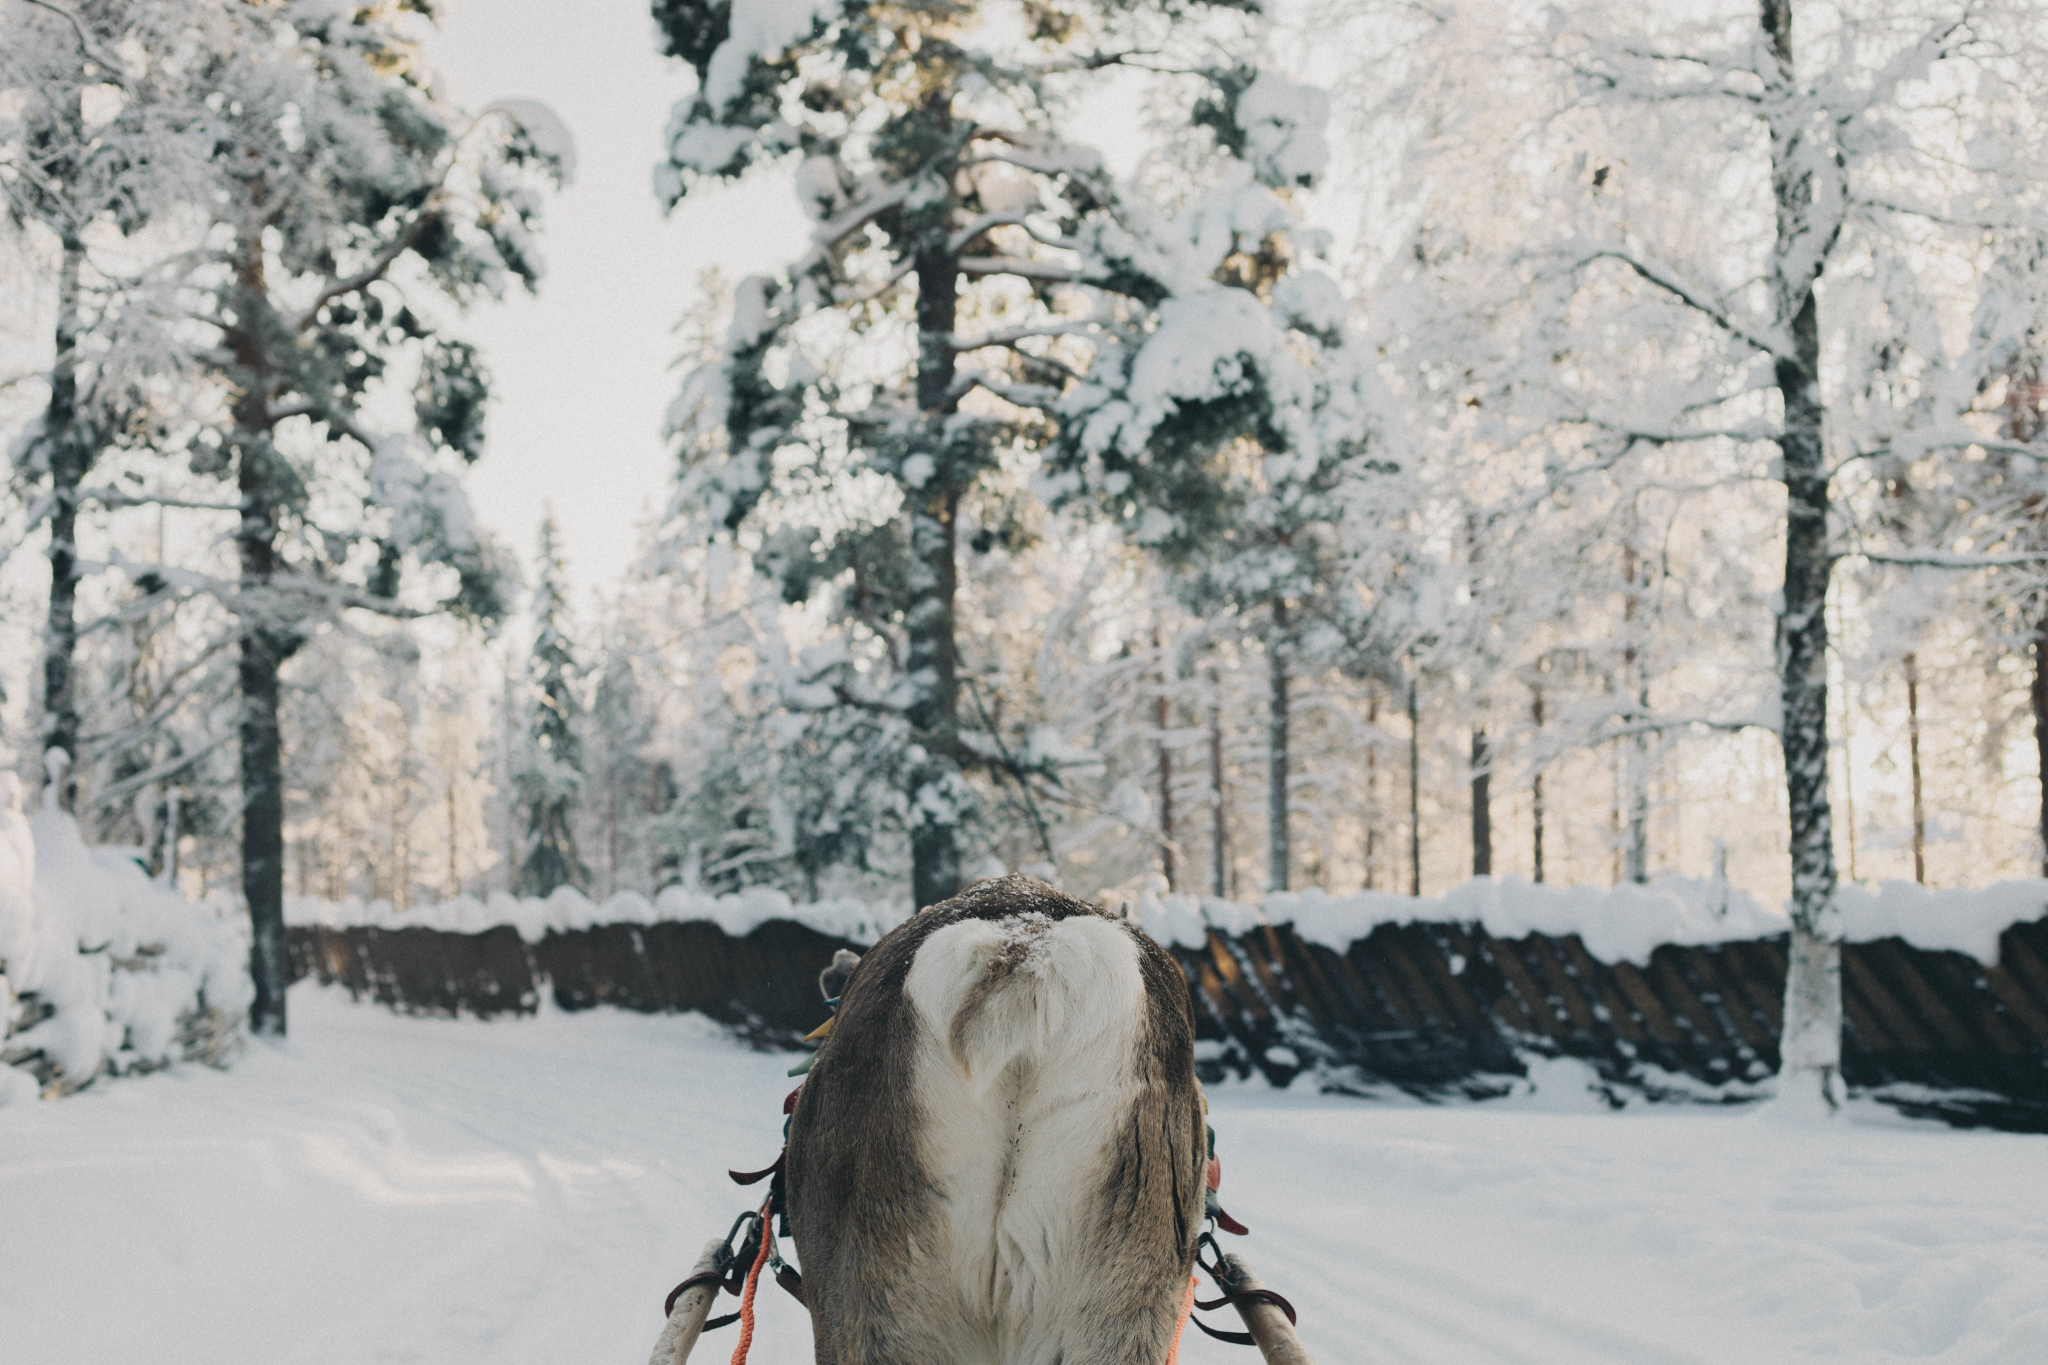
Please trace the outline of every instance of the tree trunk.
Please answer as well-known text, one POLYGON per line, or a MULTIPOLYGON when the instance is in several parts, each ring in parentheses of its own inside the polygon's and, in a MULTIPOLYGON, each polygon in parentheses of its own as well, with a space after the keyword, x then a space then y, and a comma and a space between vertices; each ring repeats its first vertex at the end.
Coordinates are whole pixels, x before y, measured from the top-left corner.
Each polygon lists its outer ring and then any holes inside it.
POLYGON ((614 755, 609 755, 607 782, 607 845, 606 896, 616 895, 619 888, 619 871, 622 854, 621 820, 618 769, 614 755))
POLYGON ((2043 876, 2048 878, 2048 614, 2044 614, 2036 628, 2034 645, 2036 669, 2032 682, 2031 697, 2036 734, 2041 792, 2039 823, 2043 853, 2043 876))
POLYGON ((1816 281, 1836 229, 1813 221, 1815 154, 1801 143, 1819 134, 1794 86, 1791 0, 1761 0, 1762 32, 1777 64, 1766 80, 1777 232, 1768 277, 1773 310, 1790 350, 1774 357, 1774 378, 1783 402, 1783 431, 1779 441, 1787 493, 1785 577, 1775 639, 1782 705, 1781 736, 1787 784, 1792 892, 1792 926, 1781 1055, 1779 1096, 1796 1107, 1835 1110, 1840 1105, 1841 961, 1829 790, 1826 603, 1832 566, 1827 540, 1830 491, 1824 452, 1816 281))
MULTIPOLYGON (((1532 850, 1534 883, 1543 885, 1545 878, 1545 814, 1543 772, 1539 767, 1532 778, 1532 850)), ((1541 688, 1533 688, 1532 717, 1534 726, 1540 734, 1545 722, 1544 698, 1541 688)))
POLYGON ((1624 555, 1626 591, 1624 601, 1624 685, 1632 690, 1637 709, 1634 715, 1635 729, 1625 756, 1628 812, 1625 851, 1625 875, 1629 881, 1639 884, 1647 882, 1648 804, 1648 735, 1640 727, 1647 722, 1648 692, 1638 641, 1640 555, 1633 542, 1635 531, 1632 522, 1624 555))
POLYGON ((1648 881, 1648 773, 1647 736, 1639 733, 1632 737, 1627 757, 1629 797, 1629 808, 1626 853, 1626 876, 1630 882, 1641 884, 1648 881))
MULTIPOLYGON (((1860 881, 1856 813, 1853 778, 1855 763, 1853 744, 1854 695, 1849 686, 1845 670, 1842 718, 1842 749, 1844 776, 1845 829, 1848 857, 1848 875, 1852 884, 1860 881)), ((1841 618, 1838 604, 1837 626, 1841 618)))
POLYGON ((1486 733, 1482 727, 1474 727, 1471 733, 1471 800, 1472 864, 1474 877, 1491 875, 1492 835, 1490 813, 1490 758, 1486 733))
POLYGON ((1285 604, 1276 599, 1272 606, 1272 632, 1268 647, 1269 677, 1269 856, 1268 891, 1286 891, 1289 885, 1290 855, 1288 819, 1289 747, 1289 705, 1287 664, 1283 639, 1287 626, 1285 604))
POLYGON ((1408 693, 1408 717, 1410 733, 1410 747, 1408 768, 1411 871, 1411 896, 1420 898, 1422 892, 1422 863, 1419 800, 1420 747, 1419 740, 1419 709, 1416 679, 1411 678, 1408 693))
MULTIPOLYGON (((1165 739, 1170 718, 1164 661, 1162 654, 1159 678, 1159 688, 1155 700, 1155 721, 1158 734, 1157 773, 1159 788, 1162 872, 1169 891, 1177 890, 1176 865, 1174 850, 1174 814, 1172 792, 1172 758, 1165 739)), ((1159 640, 1155 631, 1155 648, 1159 648, 1159 640)))
MULTIPOLYGON (((283 788, 279 682, 281 667, 298 643, 287 625, 284 605, 271 597, 269 589, 276 570, 280 488, 287 475, 272 445, 270 407, 272 367, 265 348, 268 306, 260 225, 245 229, 237 254, 236 322, 230 337, 241 389, 232 408, 240 515, 235 539, 240 569, 237 608, 240 631, 238 670, 241 699, 239 729, 242 817, 243 889, 252 927, 251 971, 255 992, 249 1023, 254 1035, 285 1035, 288 974, 283 912, 283 788)), ((251 187, 260 204, 262 188, 251 187)))
POLYGON ((1210 675, 1211 701, 1209 712, 1209 757, 1212 819, 1211 842, 1212 864, 1212 894, 1220 900, 1228 897, 1227 812, 1225 802, 1223 774, 1223 735, 1221 715, 1220 676, 1213 668, 1210 675))
MULTIPOLYGON (((1927 882, 1925 859, 1925 813, 1921 755, 1919 707, 1919 679, 1916 654, 1907 654, 1903 660, 1907 692, 1909 757, 1912 827, 1912 851, 1915 882, 1924 886, 1927 882)), ((2038 675, 2035 690, 2037 714, 2041 695, 2038 675)))
POLYGON ((449 900, 455 899, 460 893, 458 847, 457 795, 452 764, 445 790, 445 814, 447 826, 447 864, 444 897, 449 900))
POLYGON ((47 553, 51 572, 43 660, 44 700, 43 751, 62 750, 68 762, 58 768, 42 765, 46 781, 58 782, 58 806, 69 812, 76 804, 80 719, 72 671, 77 645, 76 597, 78 581, 76 533, 80 486, 91 462, 91 443, 76 408, 81 276, 85 253, 82 241, 71 235, 63 240, 50 399, 44 416, 42 437, 51 476, 50 540, 47 553))
MULTIPOLYGON (((906 619, 907 667, 916 693, 908 716, 922 756, 909 772, 913 899, 919 909, 951 898, 961 887, 963 828, 973 805, 960 765, 955 607, 957 588, 957 512, 967 472, 955 469, 946 451, 945 422, 956 404, 951 392, 955 366, 952 345, 957 309, 957 259, 940 245, 917 255, 919 352, 916 392, 923 419, 923 446, 933 470, 920 487, 904 489, 909 510, 910 564, 906 619)), ((934 119, 946 121, 944 110, 934 106, 934 119)))
POLYGON ((1379 826, 1381 818, 1379 759, 1379 698, 1376 685, 1368 681, 1367 698, 1368 744, 1366 754, 1366 778, 1363 889, 1370 891, 1376 889, 1379 855, 1379 826))
MULTIPOLYGON (((286 1031, 285 992, 288 980, 283 913, 283 794, 281 737, 279 715, 279 673, 287 652, 274 632, 245 626, 240 644, 239 679, 242 696, 239 728, 243 833, 243 888, 252 926, 251 971, 256 993, 250 1012, 250 1030, 257 1035, 282 1036, 286 1031)), ((241 540, 244 585, 251 580, 252 542, 241 540)))
POLYGON ((280 712, 280 671, 294 644, 287 633, 272 626, 276 606, 262 599, 276 569, 275 540, 278 528, 266 396, 259 390, 237 400, 238 480, 242 506, 236 541, 240 565, 241 631, 238 671, 241 696, 239 731, 242 814, 243 889, 252 927, 251 972, 256 994, 250 1012, 251 1032, 281 1037, 286 1031, 285 993, 288 977, 283 912, 283 787, 280 712))

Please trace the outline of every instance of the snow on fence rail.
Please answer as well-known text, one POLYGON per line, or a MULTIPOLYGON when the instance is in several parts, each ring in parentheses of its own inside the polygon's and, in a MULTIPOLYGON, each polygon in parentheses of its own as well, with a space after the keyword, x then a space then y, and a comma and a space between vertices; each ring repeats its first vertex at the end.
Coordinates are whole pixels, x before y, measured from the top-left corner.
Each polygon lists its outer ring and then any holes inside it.
MULTIPOLYGON (((1583 1060, 1610 1103, 1645 1098, 1733 1102, 1764 1094, 1775 1071, 1785 962, 1784 920, 1714 883, 1675 881, 1598 891, 1475 881, 1439 899, 1309 893, 1269 898, 1261 909, 1183 898, 1139 901, 1131 910, 1180 960, 1194 998, 1204 1076, 1261 1074, 1281 1086, 1306 1073, 1327 1090, 1486 1097, 1512 1088, 1537 1057, 1583 1060)), ((297 905, 290 937, 294 968, 407 1012, 489 1015, 606 1004, 648 1012, 698 1010, 766 1044, 790 1046, 820 1018, 814 978, 836 947, 866 945, 907 911, 849 904, 799 908, 772 891, 735 898, 632 898, 595 905, 577 896, 396 914, 387 907, 297 905)), ((1850 1084, 1915 1113, 2048 1132, 2048 884, 2027 881, 1966 893, 1891 886, 1845 892, 1844 1069, 1850 1084)))
POLYGON ((252 993, 248 974, 245 917, 227 901, 196 905, 150 880, 126 850, 87 847, 73 818, 48 802, 31 821, 23 816, 17 775, 0 772, 0 1100, 68 1093, 103 1075, 152 1070, 179 1059, 224 1064, 237 1044, 252 993))
POLYGON ((909 906, 832 899, 796 906, 784 892, 764 887, 716 897, 671 886, 652 898, 628 891, 595 901, 566 886, 546 898, 516 897, 501 891, 482 899, 464 896, 398 911, 388 900, 334 900, 297 896, 286 897, 285 914, 287 926, 340 928, 429 929, 459 933, 481 933, 500 926, 511 927, 528 943, 541 941, 546 935, 602 926, 698 922, 713 924, 732 937, 743 937, 770 921, 792 921, 853 943, 870 944, 909 915, 909 906))
MULTIPOLYGON (((1272 894, 1256 905, 1188 895, 1141 896, 1127 907, 1135 919, 1162 944, 1199 947, 1212 929, 1234 934, 1267 924, 1288 924, 1304 941, 1342 950, 1385 924, 1458 923, 1479 926, 1494 938, 1576 935, 1599 962, 1645 964, 1661 945, 1698 946, 1767 938, 1788 932, 1787 916, 1723 881, 1675 877, 1610 887, 1559 887, 1510 878, 1474 878, 1439 898, 1377 892, 1331 894, 1318 889, 1272 894)), ((671 886, 652 898, 628 891, 596 902, 567 887, 542 900, 496 892, 483 900, 466 896, 401 911, 387 901, 340 901, 287 897, 286 922, 296 926, 414 928, 474 934, 505 924, 531 944, 547 935, 611 924, 710 923, 737 939, 772 921, 790 921, 855 944, 870 944, 910 915, 909 903, 823 900, 799 905, 778 889, 760 888, 718 897, 671 886)), ((2048 914, 2048 879, 2029 879, 1976 888, 1936 890, 1900 881, 1843 885, 1837 896, 1847 943, 1896 937, 1921 950, 1962 952, 1987 965, 1998 962, 2000 936, 2007 927, 2048 914)))

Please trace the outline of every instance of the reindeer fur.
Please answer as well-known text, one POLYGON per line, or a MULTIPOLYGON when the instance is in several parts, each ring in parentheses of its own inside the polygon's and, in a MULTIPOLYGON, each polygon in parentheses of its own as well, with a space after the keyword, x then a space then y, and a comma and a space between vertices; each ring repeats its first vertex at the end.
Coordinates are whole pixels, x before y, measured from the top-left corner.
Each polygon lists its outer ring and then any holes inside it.
POLYGON ((1190 1272, 1203 1209, 1204 1114, 1193 1072, 1191 1005, 1179 965, 1128 923, 1026 877, 984 881, 900 926, 868 953, 845 983, 836 1023, 805 1082, 791 1124, 786 1177, 790 1228, 801 1258, 819 1365, 1162 1365, 1190 1272))

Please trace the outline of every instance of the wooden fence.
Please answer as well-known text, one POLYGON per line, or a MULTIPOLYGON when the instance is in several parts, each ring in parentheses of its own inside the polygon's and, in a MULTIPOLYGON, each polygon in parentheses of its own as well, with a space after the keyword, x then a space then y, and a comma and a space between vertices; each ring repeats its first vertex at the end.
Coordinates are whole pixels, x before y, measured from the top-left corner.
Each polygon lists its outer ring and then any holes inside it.
MULTIPOLYGON (((1576 936, 1497 939, 1468 924, 1383 925, 1342 951, 1303 940, 1284 924, 1235 936, 1213 931, 1204 947, 1176 947, 1195 1000, 1204 1074, 1260 1074, 1281 1085, 1308 1071, 1323 1088, 1367 1094, 1394 1088, 1425 1099, 1503 1094, 1533 1055, 1585 1060, 1618 1104, 1629 1096, 1731 1103, 1748 1099, 1775 1070, 1787 943, 1781 938, 1656 950, 1646 967, 1598 962, 1576 936)), ((405 1013, 488 1016, 534 1012, 544 989, 567 1011, 609 1005, 646 1012, 701 1011, 763 1047, 789 1047, 823 1018, 815 976, 843 941, 788 921, 773 921, 738 939, 707 923, 617 924, 552 934, 528 945, 509 926, 469 935, 422 929, 292 928, 289 939, 295 977, 309 974, 405 1013)), ((1874 1094, 1906 1112, 1966 1123, 2048 1133, 2048 918, 2008 928, 1996 967, 1958 953, 1917 950, 1893 938, 1844 950, 1844 1074, 1853 1089, 1874 1094)))

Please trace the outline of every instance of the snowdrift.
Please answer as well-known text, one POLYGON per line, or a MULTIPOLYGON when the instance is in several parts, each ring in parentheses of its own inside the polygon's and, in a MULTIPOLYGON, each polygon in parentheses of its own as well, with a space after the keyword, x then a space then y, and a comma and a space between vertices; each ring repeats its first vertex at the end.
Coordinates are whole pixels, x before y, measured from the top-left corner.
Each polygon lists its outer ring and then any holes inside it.
POLYGON ((237 1045, 251 994, 243 918, 226 902, 196 905, 153 881, 122 850, 87 847, 74 818, 49 803, 31 820, 22 815, 19 777, 0 772, 0 1007, 0 1101, 76 1090, 101 1075, 152 1070, 179 1059, 224 1064, 237 1045))
MULTIPOLYGON (((1495 938, 1577 935, 1595 960, 1644 966, 1660 946, 1701 946, 1769 938, 1788 932, 1787 915, 1724 881, 1676 877, 1610 887, 1562 887, 1482 876, 1436 898, 1365 892, 1335 895, 1316 889, 1270 895, 1254 904, 1186 895, 1140 896, 1131 911, 1146 930, 1165 945, 1199 948, 1213 929, 1236 935, 1265 924, 1290 925, 1303 940, 1341 951, 1385 925, 1454 924, 1478 926, 1495 938)), ((390 903, 287 898, 287 923, 304 927, 420 928, 474 934, 502 925, 513 927, 525 941, 607 925, 706 922, 737 939, 772 921, 791 921, 828 936, 870 945, 911 913, 908 903, 827 900, 799 905, 777 889, 763 888, 717 897, 670 887, 652 899, 630 892, 595 901, 565 887, 544 900, 493 893, 486 901, 464 896, 399 912, 390 903)), ((2048 914, 2048 879, 2027 879, 1968 889, 1934 890, 1908 882, 1844 884, 1837 895, 1847 942, 1860 943, 1895 937, 1923 950, 1961 952, 1988 966, 1997 964, 2003 930, 2048 914)))

